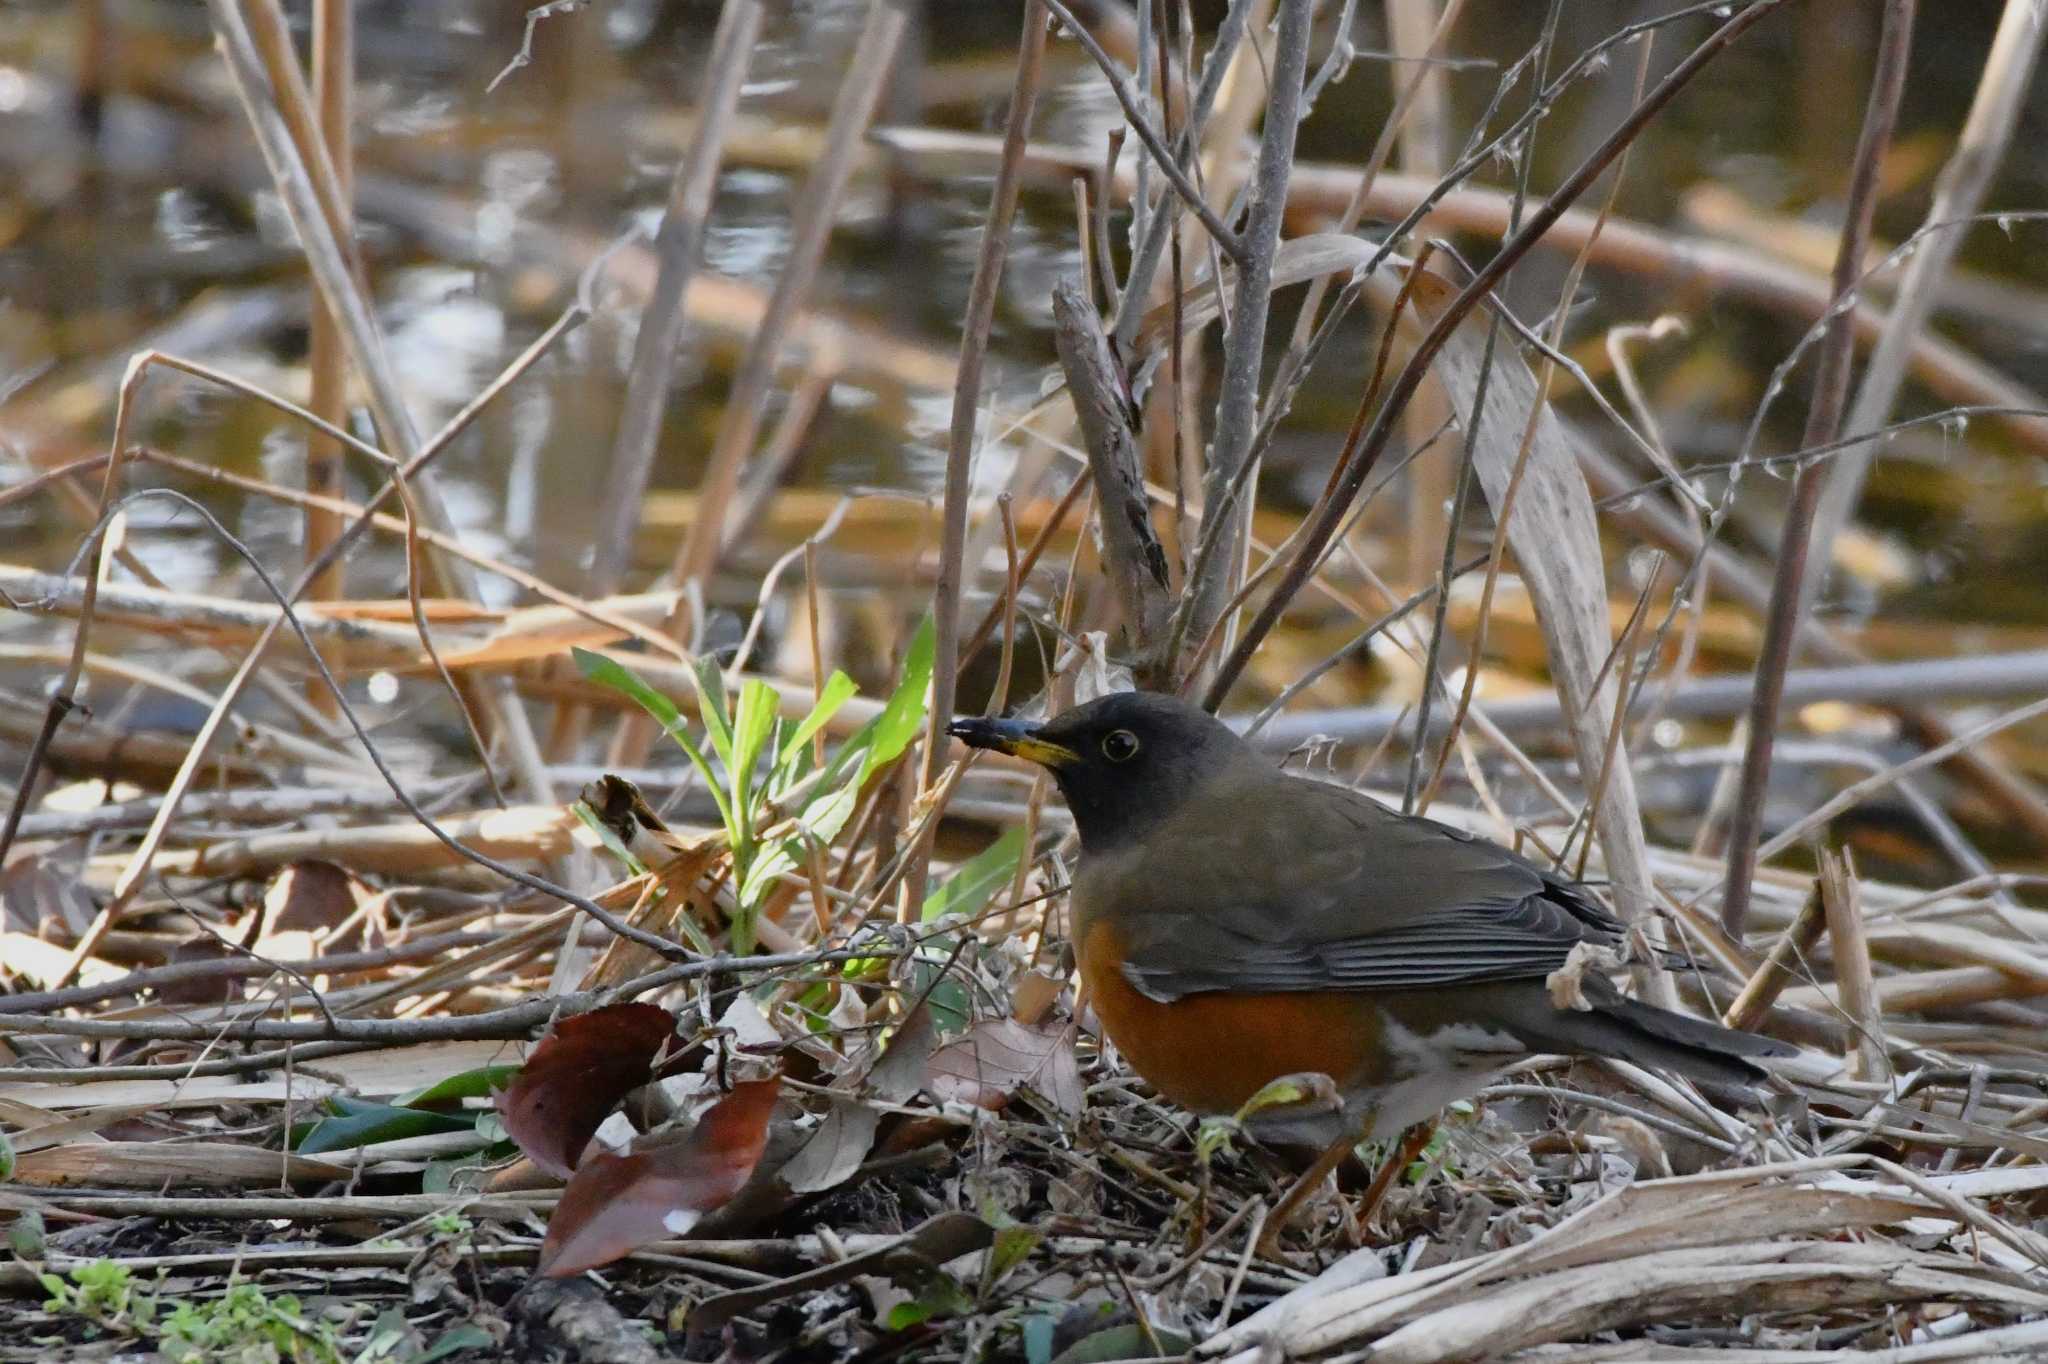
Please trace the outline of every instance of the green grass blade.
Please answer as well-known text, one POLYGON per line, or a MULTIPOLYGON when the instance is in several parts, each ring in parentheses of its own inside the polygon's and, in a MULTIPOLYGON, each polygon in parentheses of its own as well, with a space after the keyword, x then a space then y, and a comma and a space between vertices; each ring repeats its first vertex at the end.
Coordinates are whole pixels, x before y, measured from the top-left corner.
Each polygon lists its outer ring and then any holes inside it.
POLYGON ((843 671, 835 670, 826 683, 814 707, 783 742, 777 761, 777 767, 786 767, 802 754, 810 741, 858 691, 857 684, 843 671))
POLYGON ((712 767, 701 749, 689 736, 680 713, 667 696, 652 687, 620 662, 589 650, 572 646, 572 657, 586 679, 610 688, 635 701, 661 724, 666 733, 682 748, 704 782, 718 806, 729 836, 735 836, 737 831, 730 808, 712 767))
POLYGON ((1009 829, 986 849, 959 867, 956 872, 928 895, 921 912, 921 920, 929 922, 947 914, 957 914, 970 917, 980 912, 1013 877, 1025 848, 1023 827, 1016 826, 1009 829))
POLYGON ((874 733, 863 759, 861 778, 862 784, 878 769, 899 757, 922 729, 935 654, 935 629, 932 617, 927 615, 920 624, 906 652, 898 683, 874 724, 874 733))

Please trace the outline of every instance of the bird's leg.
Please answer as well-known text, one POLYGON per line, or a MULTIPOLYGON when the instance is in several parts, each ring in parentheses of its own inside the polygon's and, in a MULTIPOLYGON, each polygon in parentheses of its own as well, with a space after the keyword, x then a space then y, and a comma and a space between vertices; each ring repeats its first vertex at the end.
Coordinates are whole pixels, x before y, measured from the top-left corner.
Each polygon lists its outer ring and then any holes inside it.
POLYGON ((1255 1252, 1269 1258, 1278 1254, 1280 1234, 1303 1201, 1317 1189, 1328 1175, 1338 1167, 1365 1133, 1371 1131, 1376 1116, 1369 1110, 1356 1127, 1324 1150, 1309 1169, 1302 1173, 1286 1191, 1267 1218, 1255 1252))
POLYGON ((1433 1121, 1413 1124, 1405 1130, 1397 1147, 1379 1167, 1354 1213, 1353 1236, 1359 1245, 1367 1244, 1372 1219, 1398 1175, 1427 1148, 1436 1130, 1433 1121))
POLYGON ((1266 1219, 1256 1254, 1270 1258, 1276 1256, 1279 1249, 1279 1238, 1287 1223, 1302 1203, 1342 1161, 1356 1142, 1356 1135, 1346 1135, 1325 1149, 1310 1168, 1301 1174, 1287 1190, 1266 1219))

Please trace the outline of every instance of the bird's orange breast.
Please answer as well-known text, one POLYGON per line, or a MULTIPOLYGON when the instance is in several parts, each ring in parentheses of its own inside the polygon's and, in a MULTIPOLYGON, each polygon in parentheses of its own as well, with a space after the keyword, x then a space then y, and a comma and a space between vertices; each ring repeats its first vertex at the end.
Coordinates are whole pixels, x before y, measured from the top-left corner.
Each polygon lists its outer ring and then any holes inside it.
POLYGON ((1339 993, 1204 993, 1166 1002, 1151 1000, 1133 988, 1122 972, 1124 945, 1113 921, 1102 920, 1090 925, 1078 946, 1080 975, 1101 1026, 1131 1066, 1165 1097, 1183 1108, 1206 1114, 1231 1114, 1270 1081, 1297 1072, 1323 1072, 1343 1089, 1376 1078, 1380 1011, 1359 996, 1339 993))

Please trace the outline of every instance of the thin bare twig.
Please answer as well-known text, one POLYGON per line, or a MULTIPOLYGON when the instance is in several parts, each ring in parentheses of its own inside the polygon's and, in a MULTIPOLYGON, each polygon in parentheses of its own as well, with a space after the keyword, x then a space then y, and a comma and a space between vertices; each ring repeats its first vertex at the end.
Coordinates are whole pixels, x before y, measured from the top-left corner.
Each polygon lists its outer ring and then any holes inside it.
POLYGON ((1219 247, 1242 265, 1249 257, 1248 247, 1211 209, 1198 188, 1190 181, 1159 133, 1145 118, 1122 71, 1090 31, 1061 0, 1036 0, 1054 15, 1076 37, 1099 67, 1131 126, 1166 179, 1203 224, 1219 247))
POLYGON ((1205 704, 1213 711, 1228 693, 1258 647, 1310 575, 1392 433, 1393 423, 1422 383, 1432 361, 1464 319, 1641 132, 1717 55, 1788 0, 1761 0, 1733 16, 1676 66, 1568 178, 1445 308, 1395 382, 1369 432, 1352 456, 1336 471, 1331 490, 1304 533, 1280 584, 1274 589, 1206 691, 1205 704))
POLYGON ((699 257, 727 137, 762 20, 760 0, 725 0, 704 68, 705 87, 691 144, 675 169, 654 250, 658 263, 654 284, 642 312, 618 428, 606 474, 587 589, 600 597, 615 591, 627 567, 651 470, 687 316, 683 306, 699 257))
MULTIPOLYGON (((1833 461, 1805 465, 1797 476, 1785 520, 1752 701, 1742 778, 1731 820, 1727 879, 1721 913, 1724 930, 1738 941, 1743 932, 1757 859, 1764 803, 1785 678, 1801 612, 1804 577, 1814 515, 1833 461)), ((1870 239, 1882 160, 1889 147, 1904 87, 1916 0, 1887 0, 1878 56, 1853 169, 1834 276, 1834 293, 1839 302, 1854 289, 1870 239)), ((1841 432, 1853 354, 1853 329, 1846 307, 1829 314, 1802 444, 1822 444, 1841 432)))
POLYGON ((1313 8, 1311 0, 1281 0, 1265 117, 1245 213, 1245 224, 1224 354, 1215 421, 1204 478, 1205 540, 1214 536, 1219 546, 1205 570, 1184 585, 1182 607, 1188 627, 1177 632, 1181 638, 1202 641, 1224 614, 1224 606, 1240 576, 1251 511, 1251 497, 1228 500, 1224 494, 1252 464, 1273 273, 1299 126, 1313 8))
MULTIPOLYGON (((1957 147, 1938 179, 1925 223, 1950 224, 1921 241, 1895 292, 1888 323, 1872 351, 1842 432, 1852 436, 1882 427, 1893 408, 1911 356, 1935 304, 1943 281, 1965 237, 1964 222, 1975 217, 2020 120, 2020 113, 2044 39, 2048 39, 2048 15, 2037 0, 2007 0, 1957 147)), ((1822 491, 1815 517, 1809 554, 1819 568, 1802 586, 1802 615, 1828 579, 1834 543, 1857 504, 1876 446, 1861 444, 1846 454, 1822 491)))
MULTIPOLYGON (((1020 186, 1020 167, 1038 92, 1047 37, 1047 17, 1037 0, 1027 0, 1000 162, 981 239, 963 326, 949 432, 940 551, 933 597, 935 652, 919 789, 933 790, 952 744, 945 732, 953 717, 960 661, 959 622, 975 435, 986 354, 1020 186)), ((910 915, 923 903, 929 858, 929 839, 919 839, 906 872, 903 914, 910 915)))

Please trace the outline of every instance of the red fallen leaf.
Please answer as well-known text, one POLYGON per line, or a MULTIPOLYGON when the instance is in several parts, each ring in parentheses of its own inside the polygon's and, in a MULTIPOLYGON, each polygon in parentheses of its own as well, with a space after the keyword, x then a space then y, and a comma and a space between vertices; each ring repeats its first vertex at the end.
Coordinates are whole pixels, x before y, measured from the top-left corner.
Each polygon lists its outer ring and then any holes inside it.
POLYGON ((538 1270, 543 1277, 561 1278, 608 1264, 653 1241, 686 1234, 704 1214, 724 1204, 746 1184, 763 1153, 780 1084, 780 1077, 736 1083, 730 1093, 707 1111, 686 1135, 661 1134, 640 1138, 628 1154, 594 1151, 576 1170, 553 1213, 540 1254, 538 1270))
POLYGON ((512 1083, 493 1097, 508 1134, 535 1165, 560 1178, 570 1177, 597 1130, 630 1091, 653 1079, 652 1063, 660 1051, 675 1036, 677 1020, 669 1010, 646 1003, 623 1003, 562 1019, 528 1057, 512 1083))
POLYGON ((933 1054, 928 1065, 928 1088, 942 1100, 955 1100, 999 1111, 1016 1089, 1029 1087, 1071 1118, 1081 1115, 1083 1091, 1069 1023, 1030 1026, 1009 1018, 992 1018, 976 1023, 964 1037, 949 1043, 933 1054))

